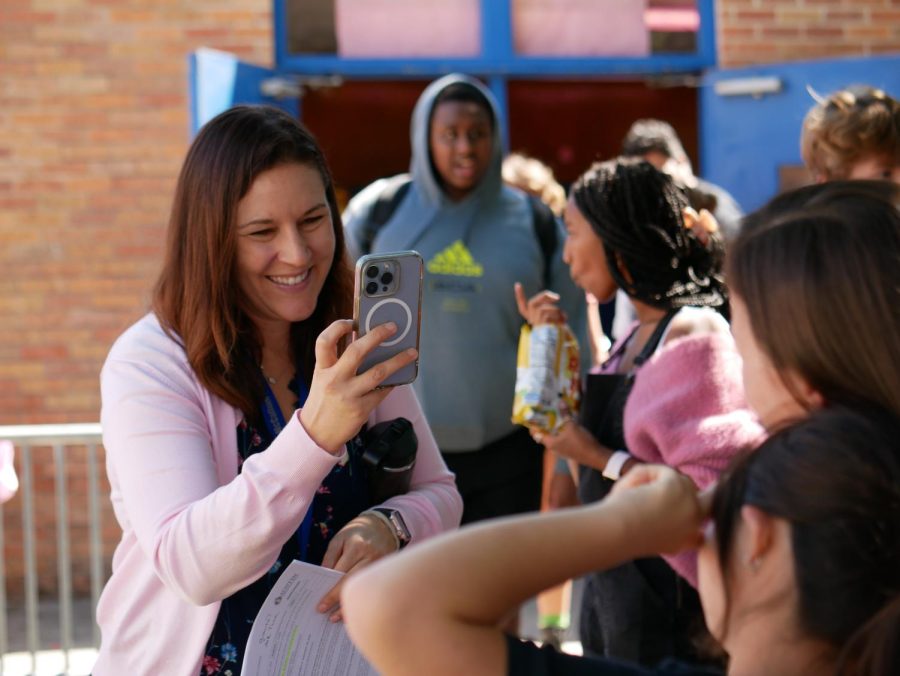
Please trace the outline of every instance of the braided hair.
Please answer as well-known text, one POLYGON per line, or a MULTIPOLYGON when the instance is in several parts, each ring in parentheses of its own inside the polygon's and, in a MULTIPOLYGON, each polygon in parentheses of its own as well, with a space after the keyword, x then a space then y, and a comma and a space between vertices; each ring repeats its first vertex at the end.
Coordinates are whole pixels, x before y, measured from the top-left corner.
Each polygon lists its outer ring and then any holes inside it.
POLYGON ((595 164, 577 180, 572 189, 575 204, 602 240, 610 273, 619 288, 632 298, 656 307, 670 309, 688 306, 707 306, 727 311, 727 293, 722 272, 724 249, 718 233, 712 233, 708 243, 704 244, 691 229, 684 226, 683 211, 689 204, 685 194, 670 177, 642 159, 620 159, 595 164))

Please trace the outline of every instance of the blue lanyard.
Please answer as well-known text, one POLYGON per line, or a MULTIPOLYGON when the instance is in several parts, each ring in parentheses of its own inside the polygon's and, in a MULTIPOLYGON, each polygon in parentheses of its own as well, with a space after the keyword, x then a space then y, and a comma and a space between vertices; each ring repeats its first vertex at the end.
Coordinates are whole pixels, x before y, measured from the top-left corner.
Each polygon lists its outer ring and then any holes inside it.
MULTIPOLYGON (((268 383, 265 383, 265 395, 262 405, 263 420, 273 442, 286 425, 285 419, 275 396, 268 383)), ((315 494, 310 503, 301 525, 296 534, 298 541, 300 559, 306 561, 312 525, 315 494)), ((308 395, 308 388, 306 383, 295 378, 299 388, 298 404, 299 408, 304 405, 308 395)))

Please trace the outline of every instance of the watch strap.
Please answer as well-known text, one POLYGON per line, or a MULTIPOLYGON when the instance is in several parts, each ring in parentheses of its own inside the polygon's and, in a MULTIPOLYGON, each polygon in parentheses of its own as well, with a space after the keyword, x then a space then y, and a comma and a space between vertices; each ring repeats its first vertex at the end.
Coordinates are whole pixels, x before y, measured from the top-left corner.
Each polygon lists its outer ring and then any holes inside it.
POLYGON ((623 450, 618 450, 613 452, 601 474, 608 479, 615 481, 621 477, 622 470, 625 464, 632 458, 631 454, 623 450))

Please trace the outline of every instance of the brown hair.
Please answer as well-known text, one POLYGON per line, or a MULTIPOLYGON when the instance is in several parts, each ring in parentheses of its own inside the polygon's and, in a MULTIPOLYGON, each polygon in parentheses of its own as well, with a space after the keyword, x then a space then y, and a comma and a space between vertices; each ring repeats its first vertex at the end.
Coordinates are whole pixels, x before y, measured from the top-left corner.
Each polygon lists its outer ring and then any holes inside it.
POLYGON ((900 103, 882 90, 862 85, 855 85, 834 93, 810 109, 804 120, 801 135, 801 153, 805 163, 816 178, 822 177, 829 180, 847 178, 851 165, 866 155, 883 155, 893 158, 895 162, 900 162, 900 103))
POLYGON ((892 183, 879 181, 839 181, 810 186, 780 196, 747 218, 728 256, 727 279, 732 292, 745 303, 755 339, 782 377, 791 371, 800 376, 823 396, 827 404, 874 405, 900 415, 900 252, 900 189, 892 183))
POLYGON ((727 580, 733 562, 734 541, 742 505, 752 505, 789 523, 800 627, 807 635, 827 642, 835 650, 837 675, 863 675, 900 674, 900 650, 895 643, 900 621, 900 458, 895 445, 900 432, 900 417, 873 407, 863 411, 837 407, 824 409, 774 434, 755 451, 738 458, 720 481, 714 497, 711 516, 715 526, 718 557, 727 580))
POLYGON ((332 179, 322 151, 313 136, 300 122, 281 110, 265 106, 237 106, 215 117, 202 128, 189 149, 179 176, 169 223, 164 265, 154 291, 153 308, 164 328, 182 342, 190 365, 205 388, 255 419, 265 390, 258 367, 261 357, 260 339, 246 310, 246 302, 237 281, 235 220, 238 204, 261 173, 281 164, 296 162, 316 168, 322 178, 333 225, 335 241, 334 259, 312 316, 290 328, 295 362, 308 383, 315 365, 314 342, 319 333, 334 320, 350 316, 352 274, 346 257, 343 229, 332 179))
POLYGON ((502 175, 504 182, 537 197, 547 205, 557 217, 561 216, 564 210, 566 202, 566 196, 564 188, 556 181, 552 169, 539 160, 519 153, 510 153, 502 162, 502 175))

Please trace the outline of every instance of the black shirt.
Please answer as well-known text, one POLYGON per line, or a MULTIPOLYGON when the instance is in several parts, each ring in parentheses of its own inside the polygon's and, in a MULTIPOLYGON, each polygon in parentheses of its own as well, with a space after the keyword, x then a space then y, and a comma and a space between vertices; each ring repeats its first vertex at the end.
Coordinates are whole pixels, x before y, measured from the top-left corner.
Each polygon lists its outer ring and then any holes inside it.
POLYGON ((534 643, 526 642, 507 636, 507 648, 509 663, 507 672, 509 676, 722 676, 722 672, 712 668, 696 666, 670 659, 663 660, 655 667, 650 668, 610 659, 581 657, 560 653, 548 645, 539 649, 534 643))

